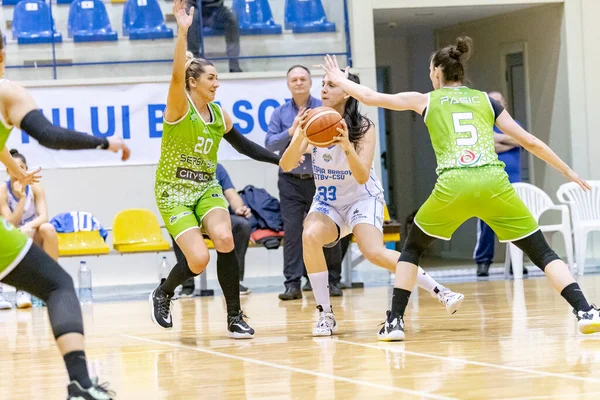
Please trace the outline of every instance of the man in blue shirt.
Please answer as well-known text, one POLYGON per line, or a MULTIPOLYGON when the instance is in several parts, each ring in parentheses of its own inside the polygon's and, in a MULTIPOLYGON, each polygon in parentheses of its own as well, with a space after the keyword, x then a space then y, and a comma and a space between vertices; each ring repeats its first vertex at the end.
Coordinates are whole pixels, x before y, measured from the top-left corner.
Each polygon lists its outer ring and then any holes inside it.
MULTIPOLYGON (((494 129, 494 135, 495 149, 498 154, 498 158, 506 164, 505 169, 511 183, 521 182, 521 161, 520 156, 521 148, 517 141, 506 135, 495 126, 494 129)), ((495 241, 495 234, 491 228, 481 220, 477 221, 477 241, 474 253, 474 257, 477 264, 477 277, 483 277, 489 276, 489 267, 493 261, 495 241)), ((497 92, 489 92, 489 97, 501 103, 504 108, 507 109, 507 105, 505 100, 501 93, 497 92)), ((523 273, 527 273, 525 266, 523 273)))
MULTIPOLYGON (((251 213, 251 209, 245 205, 243 200, 236 190, 226 170, 221 164, 217 164, 216 177, 230 206, 230 213, 235 252, 238 259, 240 270, 240 282, 243 281, 245 269, 245 258, 252 230, 250 222, 251 213)), ((193 278, 185 282, 180 293, 180 297, 190 297, 194 295, 195 287, 193 278)), ((173 247, 178 263, 186 257, 173 239, 173 247)), ((240 283, 240 294, 245 295, 251 292, 249 289, 240 283)))
MULTIPOLYGON (((290 300, 302 298, 301 285, 301 277, 306 275, 303 259, 302 238, 303 222, 306 214, 310 208, 315 191, 312 166, 311 156, 306 154, 305 159, 298 167, 286 174, 280 168, 278 183, 284 228, 284 260, 285 292, 279 295, 280 300, 290 300)), ((307 68, 301 65, 294 65, 287 71, 287 84, 292 96, 291 100, 275 109, 271 117, 265 141, 265 146, 268 150, 282 154, 289 144, 300 118, 306 109, 312 109, 322 105, 321 100, 311 96, 310 91, 312 84, 310 72, 307 68)), ((329 272, 329 280, 330 292, 331 296, 342 296, 340 284, 342 255, 340 242, 333 249, 325 249, 325 256, 329 272)), ((302 290, 311 290, 309 280, 302 290)))

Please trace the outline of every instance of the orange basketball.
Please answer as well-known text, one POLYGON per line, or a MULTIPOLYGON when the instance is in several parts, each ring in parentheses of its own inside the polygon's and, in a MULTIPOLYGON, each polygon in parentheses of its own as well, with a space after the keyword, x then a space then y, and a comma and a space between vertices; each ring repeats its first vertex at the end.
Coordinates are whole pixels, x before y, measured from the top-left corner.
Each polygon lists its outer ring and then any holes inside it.
POLYGON ((315 146, 320 147, 327 147, 333 143, 333 137, 340 135, 336 128, 342 128, 343 126, 341 122, 342 117, 335 109, 328 107, 322 106, 310 110, 305 121, 306 121, 304 129, 308 141, 315 146))

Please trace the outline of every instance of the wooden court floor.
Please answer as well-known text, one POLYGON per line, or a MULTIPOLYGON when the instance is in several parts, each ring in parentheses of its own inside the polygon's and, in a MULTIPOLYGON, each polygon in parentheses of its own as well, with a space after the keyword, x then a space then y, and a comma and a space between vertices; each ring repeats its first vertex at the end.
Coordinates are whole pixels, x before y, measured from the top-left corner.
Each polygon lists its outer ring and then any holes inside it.
MULTIPOLYGON (((84 310, 89 364, 93 373, 110 382, 120 400, 156 399, 517 399, 600 399, 600 335, 584 336, 577 333, 575 319, 566 303, 551 290, 544 278, 519 281, 500 281, 449 285, 467 296, 459 313, 450 317, 439 303, 422 291, 410 303, 407 318, 407 341, 403 343, 380 343, 375 339, 391 292, 387 287, 348 290, 333 303, 340 329, 337 337, 316 339, 310 335, 315 319, 314 301, 311 294, 299 301, 279 302, 276 293, 252 294, 243 299, 243 307, 257 333, 255 340, 237 341, 226 338, 223 297, 177 300, 175 304, 173 331, 163 331, 151 324, 148 301, 93 304, 84 310)), ((66 374, 60 356, 54 345, 44 308, 22 311, 0 311, 0 399, 65 399, 66 374)), ((600 276, 585 276, 579 280, 589 298, 600 302, 600 276)))

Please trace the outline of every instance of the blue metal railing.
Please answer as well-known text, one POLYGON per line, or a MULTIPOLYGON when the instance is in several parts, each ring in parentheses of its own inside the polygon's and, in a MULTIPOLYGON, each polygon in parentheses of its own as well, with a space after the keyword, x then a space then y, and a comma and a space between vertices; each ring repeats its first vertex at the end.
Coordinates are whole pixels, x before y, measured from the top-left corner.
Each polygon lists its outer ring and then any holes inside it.
MULTIPOLYGON (((53 68, 53 80, 58 80, 58 68, 63 67, 86 66, 109 65, 138 64, 159 63, 169 63, 174 60, 170 59, 131 60, 119 61, 83 62, 64 62, 58 63, 56 57, 56 48, 55 35, 56 31, 54 22, 53 9, 53 0, 49 0, 52 35, 51 43, 52 49, 52 63, 25 65, 6 65, 5 68, 14 69, 47 68, 53 68)), ((346 52, 317 53, 303 53, 293 54, 271 55, 242 56, 234 57, 210 57, 210 61, 223 61, 233 59, 245 60, 258 59, 275 59, 288 58, 311 57, 322 57, 328 54, 339 56, 346 56, 348 65, 352 68, 352 60, 348 11, 348 0, 342 0, 343 6, 345 42, 346 52)), ((198 32, 201 51, 201 57, 205 56, 204 38, 202 34, 203 24, 201 0, 197 0, 200 5, 196 13, 199 13, 199 22, 200 24, 198 32)))

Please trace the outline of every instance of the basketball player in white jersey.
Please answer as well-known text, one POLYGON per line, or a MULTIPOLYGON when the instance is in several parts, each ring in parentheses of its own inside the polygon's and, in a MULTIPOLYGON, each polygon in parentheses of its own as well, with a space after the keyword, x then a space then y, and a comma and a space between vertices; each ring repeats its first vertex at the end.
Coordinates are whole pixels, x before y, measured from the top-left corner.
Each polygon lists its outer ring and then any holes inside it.
MULTIPOLYGON (((386 248, 383 241, 383 220, 385 204, 382 185, 373 168, 376 135, 373 123, 358 112, 358 102, 336 86, 325 76, 323 81, 321 94, 323 105, 333 108, 343 116, 343 129, 338 129, 339 134, 329 148, 310 147, 305 135, 306 112, 279 164, 285 172, 294 169, 304 152, 311 151, 316 191, 312 206, 305 221, 302 240, 304 260, 319 312, 319 319, 313 331, 313 336, 330 336, 338 330, 329 297, 327 268, 322 247, 334 245, 341 238, 353 232, 362 254, 371 262, 395 272, 400 253, 386 248)), ((456 313, 465 296, 440 285, 421 269, 417 284, 428 291, 442 303, 450 314, 456 313)), ((348 74, 348 79, 360 83, 357 75, 348 74)))

